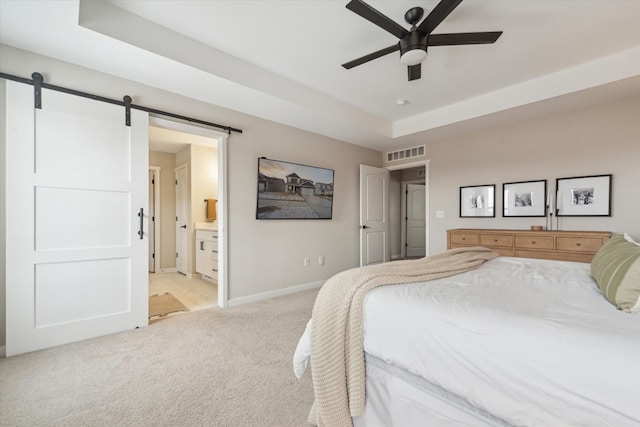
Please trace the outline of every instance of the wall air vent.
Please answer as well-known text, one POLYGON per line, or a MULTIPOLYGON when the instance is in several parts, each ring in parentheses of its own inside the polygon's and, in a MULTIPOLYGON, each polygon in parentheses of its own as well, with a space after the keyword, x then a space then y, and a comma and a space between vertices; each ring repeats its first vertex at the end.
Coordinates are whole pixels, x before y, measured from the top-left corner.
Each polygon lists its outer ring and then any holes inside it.
POLYGON ((386 155, 387 162, 391 162, 396 161, 408 159, 416 157, 420 157, 425 155, 426 145, 421 146, 413 147, 397 151, 389 152, 386 155))

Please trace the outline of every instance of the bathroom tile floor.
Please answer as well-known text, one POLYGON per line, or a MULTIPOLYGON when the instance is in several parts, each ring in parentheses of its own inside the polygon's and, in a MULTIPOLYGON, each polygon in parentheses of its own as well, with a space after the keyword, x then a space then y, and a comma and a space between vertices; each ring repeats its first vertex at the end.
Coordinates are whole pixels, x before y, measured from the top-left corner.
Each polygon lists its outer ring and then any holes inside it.
POLYGON ((149 273, 149 296, 157 294, 171 293, 176 298, 191 311, 217 306, 217 284, 200 278, 194 278, 190 279, 183 275, 178 273, 149 273))

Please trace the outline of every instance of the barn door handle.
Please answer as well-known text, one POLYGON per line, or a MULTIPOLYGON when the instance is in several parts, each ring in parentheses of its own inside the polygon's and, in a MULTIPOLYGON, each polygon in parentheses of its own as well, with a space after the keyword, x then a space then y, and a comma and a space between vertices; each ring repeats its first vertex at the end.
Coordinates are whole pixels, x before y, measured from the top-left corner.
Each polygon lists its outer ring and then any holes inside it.
POLYGON ((143 239, 143 220, 144 216, 143 212, 143 208, 140 208, 140 212, 139 210, 138 216, 140 219, 140 228, 137 234, 139 235, 141 240, 143 239))

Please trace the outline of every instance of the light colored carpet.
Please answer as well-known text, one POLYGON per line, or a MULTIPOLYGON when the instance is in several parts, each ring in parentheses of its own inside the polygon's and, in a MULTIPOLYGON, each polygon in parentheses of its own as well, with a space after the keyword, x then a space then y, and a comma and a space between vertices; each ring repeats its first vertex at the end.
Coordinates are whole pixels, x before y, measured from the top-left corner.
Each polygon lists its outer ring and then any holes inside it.
POLYGON ((186 311, 190 310, 186 307, 170 293, 166 293, 161 295, 159 294, 153 295, 149 297, 149 318, 158 316, 162 317, 172 313, 186 311))
POLYGON ((314 397, 309 372, 299 381, 292 373, 292 357, 295 347, 309 317, 317 289, 223 310, 214 308, 169 317, 148 327, 18 356, 0 359, 0 425, 9 426, 306 426, 306 418, 314 397))

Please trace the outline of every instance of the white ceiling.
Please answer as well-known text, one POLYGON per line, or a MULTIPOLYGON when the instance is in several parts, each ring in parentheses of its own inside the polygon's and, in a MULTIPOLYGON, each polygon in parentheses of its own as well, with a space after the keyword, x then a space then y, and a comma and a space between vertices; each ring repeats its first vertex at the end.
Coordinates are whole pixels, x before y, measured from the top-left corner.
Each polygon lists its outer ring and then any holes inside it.
MULTIPOLYGON (((164 0, 19 0, 0 0, 0 42, 161 88, 224 107, 384 151, 505 122, 640 93, 640 0, 464 0, 434 32, 504 31, 497 43, 489 45, 432 47, 422 67, 422 79, 408 82, 406 67, 400 65, 398 52, 346 71, 341 64, 397 42, 393 36, 346 9, 347 0, 248 1, 164 0), (408 99, 408 105, 396 105, 399 98, 408 99)), ((371 0, 367 3, 404 26, 404 12, 414 6, 424 7, 426 16, 438 0, 387 1, 371 0)))

